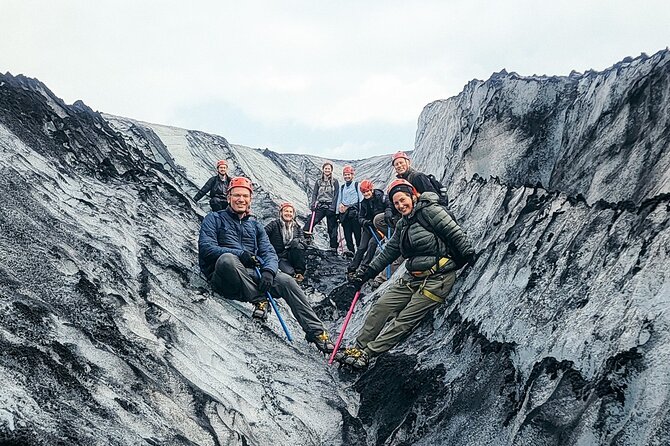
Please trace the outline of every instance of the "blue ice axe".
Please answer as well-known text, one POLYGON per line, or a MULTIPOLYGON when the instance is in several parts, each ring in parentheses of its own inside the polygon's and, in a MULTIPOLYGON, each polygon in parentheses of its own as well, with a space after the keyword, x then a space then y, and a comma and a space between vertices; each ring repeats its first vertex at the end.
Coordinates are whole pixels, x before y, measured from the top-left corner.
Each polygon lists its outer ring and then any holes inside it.
MULTIPOLYGON (((289 342, 293 340, 289 330, 284 321, 280 313, 276 302, 269 291, 266 291, 266 295, 274 311, 277 316, 282 327, 286 335, 289 342)), ((254 268, 259 279, 261 278, 261 274, 259 269, 256 265, 254 268)))

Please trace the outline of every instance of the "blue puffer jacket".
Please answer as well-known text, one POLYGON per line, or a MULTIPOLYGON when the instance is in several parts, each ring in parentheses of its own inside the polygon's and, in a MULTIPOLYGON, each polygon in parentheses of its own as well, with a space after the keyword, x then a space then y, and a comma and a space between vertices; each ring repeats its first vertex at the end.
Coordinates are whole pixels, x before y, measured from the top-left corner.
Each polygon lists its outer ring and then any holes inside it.
POLYGON ((262 270, 266 270, 276 275, 278 264, 277 255, 267 236, 263 226, 252 216, 248 215, 241 219, 229 208, 216 212, 210 212, 204 219, 201 226, 198 245, 199 249, 199 264, 201 272, 210 280, 213 273, 216 262, 223 253, 231 253, 239 257, 245 250, 253 253, 261 262, 262 270))

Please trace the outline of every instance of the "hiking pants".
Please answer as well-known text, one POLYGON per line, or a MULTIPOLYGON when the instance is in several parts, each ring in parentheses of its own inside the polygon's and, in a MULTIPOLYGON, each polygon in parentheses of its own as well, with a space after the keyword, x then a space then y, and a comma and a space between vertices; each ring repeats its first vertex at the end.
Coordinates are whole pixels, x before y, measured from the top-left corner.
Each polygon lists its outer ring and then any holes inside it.
POLYGON ((346 243, 347 249, 353 253, 356 251, 356 246, 360 243, 361 237, 361 228, 358 219, 357 214, 353 212, 345 212, 344 214, 340 214, 340 220, 343 230, 346 243), (356 244, 354 244, 353 238, 355 238, 356 244))
POLYGON ((288 246, 282 253, 278 255, 279 259, 279 269, 285 273, 292 276, 297 273, 304 274, 306 269, 305 260, 305 247, 299 240, 293 239, 288 246))
MULTIPOLYGON (((378 213, 373 219, 373 225, 383 233, 385 237, 388 237, 388 226, 384 219, 384 213, 378 213)), ((395 224, 401 219, 394 214, 393 219, 394 226, 391 229, 391 236, 395 229, 395 224)))
POLYGON ((227 201, 224 199, 217 197, 210 199, 209 205, 210 204, 211 211, 216 212, 225 209, 228 205, 227 201))
POLYGON ((376 240, 372 236, 369 227, 363 227, 361 230, 361 239, 354 257, 348 269, 356 269, 361 265, 361 260, 364 265, 368 265, 374 257, 378 245, 376 240))
MULTIPOLYGON (((220 256, 217 260, 211 282, 213 290, 227 299, 256 303, 265 300, 266 296, 260 293, 257 287, 257 277, 254 269, 245 267, 235 255, 227 253, 220 256)), ((292 277, 278 270, 270 291, 273 298, 284 298, 296 319, 306 334, 306 338, 310 340, 325 330, 323 324, 316 315, 302 290, 292 277)))
MULTIPOLYGON (((324 204, 319 204, 315 211, 314 221, 312 230, 326 216, 327 230, 329 238, 329 247, 335 249, 338 247, 338 228, 337 217, 334 211, 329 210, 330 203, 322 203, 324 204)), ((310 231, 311 213, 306 221, 304 228, 305 233, 310 231)))
POLYGON ((397 344, 412 332, 425 316, 443 302, 448 295, 455 280, 456 275, 454 271, 444 274, 435 274, 425 279, 418 279, 411 276, 406 275, 394 284, 375 302, 367 316, 365 323, 356 340, 356 344, 371 356, 375 356, 387 351, 397 344), (393 318, 386 327, 386 323, 389 318, 393 318), (412 280, 406 280, 409 276, 412 280))

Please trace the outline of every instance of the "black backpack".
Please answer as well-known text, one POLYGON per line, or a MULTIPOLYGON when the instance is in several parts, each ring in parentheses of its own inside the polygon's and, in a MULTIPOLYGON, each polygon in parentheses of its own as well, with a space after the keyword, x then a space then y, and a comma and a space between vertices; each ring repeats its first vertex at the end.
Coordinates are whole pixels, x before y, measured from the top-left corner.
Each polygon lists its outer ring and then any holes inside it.
MULTIPOLYGON (((433 234, 434 238, 441 240, 446 246, 451 258, 456 264, 459 269, 467 264, 467 260, 463 257, 458 249, 449 241, 434 231, 421 211, 420 211, 415 214, 414 219, 418 223, 427 231, 433 234)), ((445 209, 454 222, 460 227, 459 223, 451 212, 445 208, 445 209)), ((439 260, 439 256, 436 256, 436 264, 439 260)))
POLYGON ((448 203, 447 188, 432 174, 427 174, 427 176, 430 180, 431 184, 436 191, 439 197, 438 202, 441 205, 446 208, 448 207, 448 203))

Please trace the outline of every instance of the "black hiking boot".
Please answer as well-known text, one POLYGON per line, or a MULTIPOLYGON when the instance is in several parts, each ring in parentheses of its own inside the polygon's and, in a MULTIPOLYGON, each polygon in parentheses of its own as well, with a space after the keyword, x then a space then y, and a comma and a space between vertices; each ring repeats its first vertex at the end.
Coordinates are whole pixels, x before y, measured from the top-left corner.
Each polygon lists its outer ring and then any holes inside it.
POLYGON ((267 299, 262 301, 253 303, 254 309, 252 314, 252 318, 264 322, 266 321, 268 317, 269 305, 267 299))
POLYGON ((310 342, 314 343, 317 348, 324 354, 331 354, 335 348, 334 344, 330 341, 328 333, 324 331, 317 335, 313 337, 313 338, 310 342))
POLYGON ((363 350, 357 347, 349 347, 351 348, 346 348, 338 361, 355 369, 359 370, 363 370, 367 368, 369 364, 369 355, 363 350))

